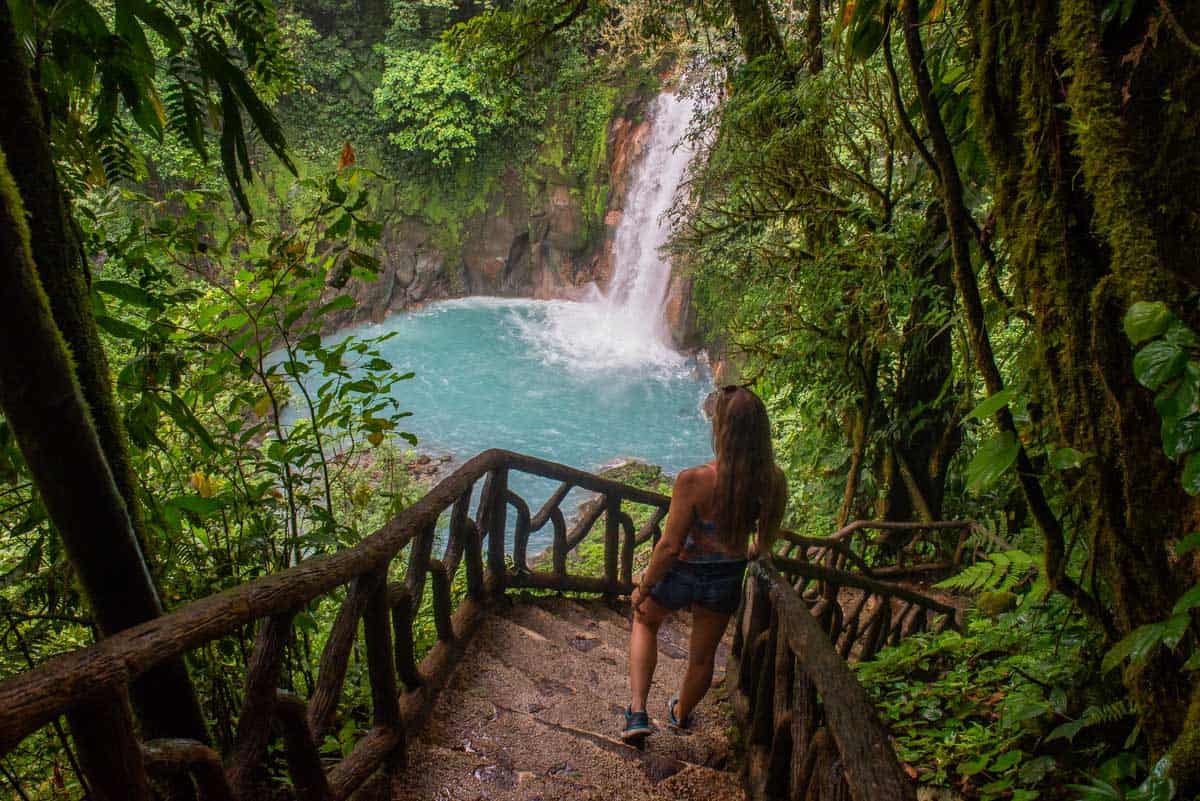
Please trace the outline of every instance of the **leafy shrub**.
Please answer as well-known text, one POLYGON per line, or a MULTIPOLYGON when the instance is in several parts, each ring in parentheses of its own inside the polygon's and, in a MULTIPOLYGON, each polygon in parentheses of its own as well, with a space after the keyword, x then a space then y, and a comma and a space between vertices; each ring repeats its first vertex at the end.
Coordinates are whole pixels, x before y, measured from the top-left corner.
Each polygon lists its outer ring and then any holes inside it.
POLYGON ((435 167, 446 167, 473 162, 485 142, 505 131, 513 123, 501 98, 482 87, 478 73, 454 58, 439 44, 427 50, 411 49, 389 53, 380 85, 375 91, 376 111, 393 127, 387 139, 407 156, 435 167))
POLYGON ((991 618, 973 617, 963 632, 918 635, 880 653, 876 659, 856 666, 857 673, 895 737, 896 753, 923 784, 955 788, 969 799, 1031 799, 1059 797, 1050 790, 1081 776, 1087 767, 1116 750, 1129 733, 1127 704, 1106 694, 1107 687, 1094 679, 1099 637, 1060 597, 1052 596, 1045 603, 1023 603, 1017 611, 991 618), (1075 734, 1092 727, 1106 735, 1075 741, 1075 734), (1062 741, 1071 741, 1071 750, 1064 749, 1062 741))

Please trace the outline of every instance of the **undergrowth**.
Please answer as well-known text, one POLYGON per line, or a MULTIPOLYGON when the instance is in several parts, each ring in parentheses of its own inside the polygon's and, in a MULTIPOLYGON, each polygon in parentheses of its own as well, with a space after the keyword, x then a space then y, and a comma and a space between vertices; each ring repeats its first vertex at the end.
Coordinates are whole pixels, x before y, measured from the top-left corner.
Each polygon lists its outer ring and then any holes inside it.
POLYGON ((1041 604, 1027 600, 1018 610, 994 616, 971 615, 963 632, 917 635, 880 654, 877 659, 857 666, 858 675, 896 737, 896 752, 909 773, 925 784, 955 788, 969 798, 1023 800, 1065 798, 1062 788, 1089 767, 1113 752, 1113 737, 1133 739, 1131 708, 1118 697, 1119 686, 1107 686, 1099 676, 1100 639, 1062 599, 1053 596, 1041 604))

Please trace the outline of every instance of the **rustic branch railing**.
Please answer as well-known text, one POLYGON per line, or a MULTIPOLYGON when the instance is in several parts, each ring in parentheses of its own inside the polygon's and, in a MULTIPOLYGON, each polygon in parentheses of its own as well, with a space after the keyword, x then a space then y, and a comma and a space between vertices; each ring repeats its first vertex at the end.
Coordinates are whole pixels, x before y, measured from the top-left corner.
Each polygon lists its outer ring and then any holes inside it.
POLYGON ((961 625, 956 608, 896 582, 901 578, 924 577, 953 568, 959 561, 967 537, 977 526, 969 521, 903 523, 856 521, 827 538, 811 538, 784 531, 770 563, 753 563, 734 635, 733 655, 728 668, 733 706, 747 740, 747 788, 753 799, 797 799, 831 801, 915 798, 914 786, 895 759, 886 730, 848 663, 873 658, 879 650, 917 632, 961 625), (872 530, 912 531, 914 541, 935 532, 959 531, 953 560, 906 564, 903 549, 878 548, 879 542, 853 542, 872 530), (876 557, 870 563, 863 553, 876 557))
POLYGON ((789 582, 771 565, 755 561, 751 566, 736 627, 727 683, 747 747, 747 788, 752 799, 803 799, 807 801, 914 801, 915 789, 899 764, 869 698, 844 659, 833 647, 822 625, 789 582))
POLYGON ((807 562, 820 562, 833 569, 857 571, 868 577, 892 581, 910 578, 934 578, 952 573, 962 565, 969 536, 984 529, 973 521, 898 522, 888 521, 858 520, 850 523, 827 538, 806 537, 790 532, 781 532, 779 553, 784 556, 807 562), (896 547, 887 534, 912 532, 904 547, 896 547), (919 562, 912 552, 922 547, 940 556, 919 562), (951 553, 944 539, 930 539, 948 532, 959 533, 951 553), (868 553, 889 563, 869 565, 865 558, 868 553), (885 536, 869 539, 867 534, 872 531, 885 531, 885 536))
MULTIPOLYGON (((0 757, 38 729, 67 716, 92 800, 150 801, 152 777, 215 801, 245 801, 264 789, 267 745, 278 736, 294 794, 303 801, 342 801, 380 770, 395 782, 406 764, 406 742, 420 730, 487 609, 511 587, 617 595, 631 592, 635 549, 660 537, 670 498, 528 456, 492 449, 467 462, 415 504, 358 545, 201 600, 0 683, 0 757), (129 684, 152 668, 258 623, 236 734, 224 758, 207 744, 189 740, 140 741, 128 698, 129 684), (307 700, 280 688, 296 617, 312 603, 344 588, 307 700), (369 723, 349 754, 339 759, 321 751, 325 736, 339 727, 348 673, 361 627, 370 695, 369 723), (603 520, 603 576, 573 575, 569 570, 569 556, 603 520), (513 471, 561 482, 536 513, 508 484, 513 471), (425 609, 433 622, 437 641, 419 663, 413 624, 425 609), (549 571, 527 559, 530 537, 550 525, 549 571), (597 494, 583 506, 570 531, 561 505, 576 488, 597 494), (626 504, 650 507, 645 523, 637 530, 626 504), (440 517, 448 511, 445 548, 434 557, 440 517), (506 538, 510 516, 514 522, 510 568, 506 538), (464 590, 456 607, 454 585, 460 574, 464 590), (482 481, 474 517, 469 508, 482 481)), ((754 563, 739 620, 730 670, 736 709, 748 731, 750 787, 755 798, 908 799, 912 794, 862 688, 847 667, 847 660, 870 658, 883 646, 930 627, 956 625, 955 609, 883 578, 890 566, 870 565, 849 543, 856 532, 885 525, 860 521, 826 540, 784 534, 784 550, 769 567, 754 563)), ((919 529, 971 529, 969 522, 907 525, 919 529)))
POLYGON ((547 461, 492 449, 467 462, 415 504, 357 546, 197 601, 82 650, 68 653, 0 684, 0 756, 32 733, 67 715, 93 801, 150 801, 150 776, 194 781, 203 797, 217 801, 250 799, 262 786, 267 744, 278 733, 296 796, 307 801, 341 801, 380 769, 396 780, 405 761, 405 742, 420 729, 488 607, 511 586, 618 595, 631 591, 634 548, 659 534, 670 498, 547 461), (139 742, 128 700, 128 684, 155 666, 259 622, 248 667, 235 741, 224 761, 206 744, 185 740, 139 742), (307 701, 278 688, 296 613, 344 586, 346 590, 321 655, 315 685, 307 701), (328 766, 320 743, 337 723, 347 672, 361 624, 371 701, 370 728, 348 755, 328 766), (604 516, 604 577, 576 576, 568 573, 568 557, 604 516), (507 482, 513 470, 562 483, 535 515, 507 482), (549 524, 553 529, 549 571, 533 570, 526 559, 529 538, 549 524), (437 634, 436 643, 418 665, 412 623, 429 603, 437 634), (575 487, 600 495, 569 533, 561 504, 575 487), (439 560, 433 556, 439 516, 450 510, 446 546, 439 560), (650 520, 637 532, 623 504, 651 506, 650 520), (506 531, 510 508, 514 511, 513 570, 507 569, 506 531), (462 570, 466 595, 454 609, 452 584, 462 570), (477 482, 484 481, 474 519, 469 509, 477 482), (408 557, 402 582, 390 579, 402 556, 408 557))

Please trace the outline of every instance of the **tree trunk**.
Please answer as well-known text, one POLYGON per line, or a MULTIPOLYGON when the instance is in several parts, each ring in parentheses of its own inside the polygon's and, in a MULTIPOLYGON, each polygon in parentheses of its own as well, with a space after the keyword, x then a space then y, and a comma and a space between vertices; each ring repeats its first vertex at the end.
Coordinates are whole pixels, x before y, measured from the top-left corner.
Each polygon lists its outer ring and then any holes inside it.
MULTIPOLYGON (((19 163, 24 185, 5 166, 2 229, 4 277, 0 284, 0 401, 27 462, 35 484, 66 549, 100 631, 107 636, 161 615, 162 607, 141 550, 126 502, 134 490, 106 363, 95 326, 77 245, 50 153, 50 146, 6 5, 0 3, 0 98, 8 116, 0 128, 0 148, 9 163, 19 163), (50 260, 50 266, 38 271, 35 252, 50 260), (90 405, 82 387, 89 386, 99 406, 90 405), (115 475, 108 459, 115 452, 121 468, 115 475)), ((205 721, 181 659, 146 673, 131 690, 147 738, 175 736, 206 741, 205 721)))
POLYGON ((897 416, 912 414, 912 410, 920 410, 915 416, 898 422, 902 436, 893 443, 898 463, 888 486, 884 519, 902 521, 918 516, 940 519, 949 461, 961 442, 961 430, 955 409, 945 388, 953 373, 952 329, 934 315, 940 310, 949 312, 955 298, 950 262, 940 250, 946 231, 944 216, 935 203, 927 219, 927 233, 922 243, 923 253, 912 261, 910 269, 922 282, 905 325, 900 360, 900 371, 894 404, 897 416))
POLYGON ((136 476, 131 465, 123 422, 113 393, 111 375, 92 310, 85 256, 71 215, 70 202, 63 191, 56 172, 41 103, 37 99, 24 56, 25 48, 17 41, 7 7, 0 10, 0 108, 5 109, 6 120, 0 127, 0 145, 8 155, 11 173, 28 212, 33 257, 56 324, 65 339, 73 359, 75 372, 117 486, 128 510, 142 551, 147 550, 136 476))
MULTIPOLYGON (((976 366, 991 396, 1005 389, 992 348, 977 280, 970 256, 971 223, 953 147, 936 101, 921 36, 918 3, 905 3, 903 10, 903 34, 923 118, 929 131, 949 234, 954 277, 976 366)), ((1090 618, 1111 632, 1112 624, 1107 610, 1066 572, 1067 546, 1062 524, 1051 508, 1039 478, 1019 436, 1011 411, 1005 406, 994 415, 999 430, 1015 436, 1018 447, 1016 465, 1018 480, 1043 538, 1045 574, 1051 587, 1067 596, 1090 618)))
POLYGON ((784 44, 769 2, 765 0, 731 0, 731 8, 741 37, 742 49, 748 62, 760 57, 784 52, 784 44))
MULTIPOLYGON (((1137 299, 1162 300, 1187 318, 1185 300, 1197 280, 1195 254, 1200 251, 1200 166, 1195 158, 1196 108, 1200 103, 1200 59, 1180 42, 1169 41, 1163 4, 1137 5, 1133 18, 1102 33, 1100 9, 1090 0, 982 0, 971 15, 980 58, 975 77, 984 147, 993 164, 999 226, 1010 246, 1010 265, 1036 320, 1045 396, 1059 442, 1091 455, 1072 481, 1080 532, 1091 544, 1097 571, 1110 592, 1116 634, 1163 618, 1192 577, 1172 573, 1171 544, 1192 529, 1200 508, 1179 489, 1179 469, 1164 457, 1152 395, 1137 384, 1131 370, 1132 350, 1120 327, 1124 313, 1137 299)), ((1193 722, 1200 717, 1200 690, 1178 666, 1179 658, 1161 649, 1143 671, 1128 670, 1125 676, 1154 756, 1170 751, 1181 798, 1200 790, 1200 742, 1193 722)), ((1200 7, 1188 3, 1179 17, 1187 31, 1200 27, 1200 7)))

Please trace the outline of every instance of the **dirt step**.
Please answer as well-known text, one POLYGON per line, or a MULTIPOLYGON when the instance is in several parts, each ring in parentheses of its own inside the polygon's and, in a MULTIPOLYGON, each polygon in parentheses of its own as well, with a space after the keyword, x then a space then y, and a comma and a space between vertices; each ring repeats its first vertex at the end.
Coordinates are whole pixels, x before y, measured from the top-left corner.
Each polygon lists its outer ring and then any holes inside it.
MULTIPOLYGON (((518 674, 517 682, 524 682, 546 696, 523 707, 549 722, 580 728, 615 737, 624 721, 622 713, 629 695, 625 664, 628 634, 620 631, 619 647, 596 635, 592 622, 580 615, 557 617, 536 606, 516 606, 503 615, 515 624, 514 631, 524 638, 546 637, 543 651, 533 655, 523 651, 519 638, 506 639, 492 657, 518 674), (571 644, 587 637, 585 650, 571 644), (557 656, 550 660, 544 660, 548 651, 557 656)), ((700 765, 721 766, 728 760, 728 717, 718 702, 719 692, 708 696, 692 716, 692 726, 684 732, 666 726, 667 699, 677 692, 687 663, 660 657, 647 707, 659 732, 648 740, 648 751, 700 765)), ((564 614, 571 607, 562 607, 564 614)))
MULTIPOLYGON (((625 656, 627 652, 631 621, 626 604, 621 612, 602 602, 583 602, 570 598, 542 597, 532 599, 527 603, 517 603, 507 612, 513 619, 531 615, 540 610, 548 615, 552 625, 577 629, 589 636, 596 636, 625 656)), ((686 615, 674 615, 660 628, 659 645, 660 656, 675 660, 686 660, 688 653, 690 622, 686 615)), ((568 643, 580 649, 588 647, 586 641, 568 643)))
MULTIPOLYGON (((640 800, 741 798, 737 777, 719 770, 728 761, 728 718, 713 694, 697 709, 697 730, 676 733, 662 723, 640 752, 620 742, 621 711, 626 700, 628 621, 619 610, 601 603, 559 598, 526 598, 487 617, 438 702, 426 731, 410 747, 410 768, 397 790, 378 787, 358 794, 363 801, 390 801, 417 799, 544 799, 640 800)), ((686 659, 662 655, 650 701, 652 718, 664 718, 667 697, 675 692, 686 666, 686 659)), ((666 630, 665 642, 686 642, 686 623, 676 623, 666 630)))

